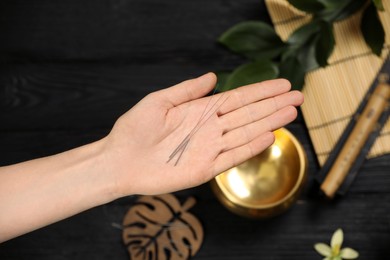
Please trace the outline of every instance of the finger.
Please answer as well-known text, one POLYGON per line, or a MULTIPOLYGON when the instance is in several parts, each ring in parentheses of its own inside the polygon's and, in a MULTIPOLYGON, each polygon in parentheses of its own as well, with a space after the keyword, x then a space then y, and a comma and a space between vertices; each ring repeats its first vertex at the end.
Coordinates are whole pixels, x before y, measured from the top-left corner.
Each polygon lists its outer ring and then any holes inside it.
POLYGON ((224 132, 230 131, 236 128, 259 120, 266 117, 287 106, 298 106, 302 104, 303 100, 303 96, 300 92, 296 91, 292 91, 290 92, 284 93, 275 97, 273 97, 254 103, 250 104, 226 114, 219 117, 224 128, 224 132))
POLYGON ((266 149, 271 145, 272 145, 275 139, 273 132, 267 132, 262 134, 255 139, 248 143, 244 145, 219 154, 215 161, 214 174, 217 175, 229 169, 238 165, 251 158, 255 156, 266 149))
POLYGON ((273 131, 289 123, 295 119, 297 115, 297 109, 293 106, 288 106, 261 120, 240 127, 228 132, 222 136, 224 152, 246 144, 254 140, 260 136, 264 133, 273 131))
POLYGON ((291 88, 290 82, 284 79, 275 79, 249 85, 232 90, 228 92, 230 99, 228 104, 223 107, 224 108, 219 111, 219 115, 222 115, 247 105, 258 101, 276 96, 289 91, 291 88))
POLYGON ((184 81, 178 84, 163 90, 158 91, 158 94, 161 95, 170 103, 172 107, 177 106, 186 102, 197 99, 204 96, 210 92, 214 88, 216 84, 216 77, 214 73, 207 73, 197 78, 184 81))

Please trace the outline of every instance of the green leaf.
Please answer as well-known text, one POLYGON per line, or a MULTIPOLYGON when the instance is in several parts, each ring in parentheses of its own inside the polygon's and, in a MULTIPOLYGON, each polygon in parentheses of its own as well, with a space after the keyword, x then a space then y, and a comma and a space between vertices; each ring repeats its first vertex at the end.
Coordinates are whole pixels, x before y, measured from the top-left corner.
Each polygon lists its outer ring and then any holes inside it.
POLYGON ((353 249, 347 247, 342 249, 340 254, 341 258, 346 259, 355 259, 359 257, 359 253, 353 249))
POLYGON ((289 37, 287 41, 290 45, 296 46, 300 46, 305 44, 317 34, 320 30, 320 26, 319 22, 315 21, 313 21, 302 26, 295 30, 289 37))
POLYGON ((344 238, 342 229, 340 229, 340 228, 336 230, 332 236, 331 241, 331 246, 332 248, 337 247, 341 247, 344 238))
POLYGON ((344 8, 351 0, 346 0, 342 1, 338 0, 317 0, 320 2, 325 6, 325 9, 330 10, 335 10, 344 8))
POLYGON ((283 53, 282 60, 283 60, 290 56, 296 56, 302 65, 306 72, 307 72, 315 68, 319 67, 316 59, 315 52, 315 43, 321 30, 321 26, 319 21, 313 21, 300 27, 293 32, 289 37, 287 41, 289 44, 289 50, 283 53))
POLYGON ((304 83, 305 71, 298 59, 294 56, 290 56, 285 59, 279 64, 279 73, 278 77, 284 78, 288 79, 291 83, 292 87, 292 89, 296 89, 299 90, 303 88, 304 83))
POLYGON ((382 0, 372 0, 372 1, 375 5, 378 10, 383 11, 384 11, 384 7, 383 6, 382 0))
POLYGON ((283 53, 282 57, 282 61, 289 59, 290 56, 296 56, 305 72, 307 72, 311 70, 319 67, 316 59, 315 52, 315 42, 318 37, 318 33, 321 29, 318 21, 314 21, 300 27, 293 32, 289 37, 287 41, 289 45, 288 50, 283 53))
POLYGON ((223 90, 233 89, 237 87, 258 82, 270 79, 276 78, 278 74, 278 70, 277 66, 273 63, 269 61, 257 61, 245 64, 240 66, 233 71, 227 79, 223 90))
POLYGON ((301 65, 301 67, 305 73, 318 68, 320 67, 317 61, 315 53, 315 41, 318 36, 317 36, 305 45, 301 46, 298 47, 300 48, 291 48, 283 54, 281 61, 283 63, 288 60, 292 58, 296 58, 299 62, 301 65))
POLYGON ((316 0, 288 0, 288 2, 296 8, 305 12, 310 13, 315 13, 321 11, 325 7, 320 1, 316 0))
POLYGON ((307 72, 311 71, 320 67, 320 66, 317 61, 316 54, 316 46, 315 44, 317 37, 313 40, 314 43, 308 45, 302 48, 301 49, 297 56, 303 67, 305 71, 306 72, 307 72))
POLYGON ((332 252, 331 253, 331 249, 327 244, 321 243, 316 243, 314 246, 315 249, 320 255, 328 257, 331 256, 332 252))
POLYGON ((229 72, 222 71, 220 72, 216 72, 217 78, 217 82, 216 89, 221 92, 224 91, 224 87, 226 84, 226 82, 231 73, 229 72))
POLYGON ((371 3, 366 9, 363 14, 360 26, 365 40, 368 45, 371 49, 376 55, 380 56, 384 44, 385 38, 385 33, 382 24, 380 20, 375 6, 371 3))
POLYGON ((316 13, 314 19, 321 19, 332 22, 339 21, 348 17, 353 14, 359 10, 366 4, 367 0, 342 0, 344 1, 336 0, 321 0, 327 7, 322 11, 318 13, 316 13), (336 2, 338 1, 339 3, 336 2))
POLYGON ((316 44, 317 38, 320 36, 316 35, 315 35, 307 41, 304 45, 300 46, 297 48, 292 48, 287 52, 284 53, 282 57, 282 62, 283 62, 288 59, 292 56, 297 58, 306 74, 309 70, 310 71, 320 67, 320 66, 317 61, 316 54, 316 44))
POLYGON ((324 67, 329 64, 328 63, 327 61, 329 57, 333 51, 335 43, 335 41, 333 33, 333 28, 332 24, 324 21, 320 21, 320 31, 318 36, 319 36, 316 40, 315 54, 316 58, 317 61, 320 66, 324 67))
POLYGON ((237 24, 225 32, 218 40, 220 43, 224 45, 232 51, 243 55, 251 59, 271 59, 276 57, 285 50, 286 46, 285 44, 276 33, 272 26, 262 22, 252 21, 248 21, 237 24))
POLYGON ((306 73, 321 66, 327 66, 327 61, 333 50, 335 43, 333 33, 333 28, 331 23, 321 20, 316 20, 302 26, 293 32, 289 37, 287 41, 290 45, 288 50, 283 53, 282 60, 291 55, 296 56, 304 69, 306 73))

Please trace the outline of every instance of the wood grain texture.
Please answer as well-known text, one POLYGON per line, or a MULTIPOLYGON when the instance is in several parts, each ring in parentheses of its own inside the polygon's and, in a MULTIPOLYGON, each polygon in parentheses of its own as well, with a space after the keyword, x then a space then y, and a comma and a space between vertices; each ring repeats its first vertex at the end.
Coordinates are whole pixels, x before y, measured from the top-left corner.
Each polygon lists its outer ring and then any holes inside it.
MULTIPOLYGON (((0 166, 60 152, 98 139, 107 134, 118 117, 151 91, 167 87, 180 81, 210 71, 232 69, 243 60, 229 53, 215 43, 217 37, 235 23, 245 20, 269 20, 264 4, 259 0, 171 1, 112 0, 108 1, 2 0, 0 7, 0 166)), ((189 211, 201 220, 205 234, 203 245, 194 259, 240 259, 290 260, 322 259, 312 248, 315 242, 328 242, 333 231, 340 227, 345 231, 345 245, 359 250, 362 259, 380 260, 388 258, 390 234, 390 154, 366 162, 346 197, 329 203, 319 200, 313 193, 313 181, 318 170, 318 164, 301 115, 289 128, 303 144, 309 158, 309 178, 306 189, 295 206, 283 215, 269 220, 251 220, 234 215, 220 205, 207 184, 174 194, 181 200, 193 195, 197 200, 197 205, 189 211)), ((68 259, 129 259, 121 238, 121 221, 135 198, 127 197, 87 211, 63 221, 0 244, 0 259, 12 260, 17 259, 61 260, 68 259)))

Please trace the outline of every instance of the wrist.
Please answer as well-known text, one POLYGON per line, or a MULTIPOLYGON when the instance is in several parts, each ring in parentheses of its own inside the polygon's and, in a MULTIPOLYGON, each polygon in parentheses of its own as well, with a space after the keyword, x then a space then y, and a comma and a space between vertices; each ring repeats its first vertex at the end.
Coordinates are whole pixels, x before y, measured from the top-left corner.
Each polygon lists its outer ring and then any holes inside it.
POLYGON ((90 168, 91 177, 92 183, 95 187, 99 201, 96 202, 99 204, 104 204, 112 201, 121 197, 118 186, 117 180, 114 173, 114 170, 107 154, 106 143, 107 142, 106 138, 97 141, 80 148, 86 150, 86 166, 90 168))

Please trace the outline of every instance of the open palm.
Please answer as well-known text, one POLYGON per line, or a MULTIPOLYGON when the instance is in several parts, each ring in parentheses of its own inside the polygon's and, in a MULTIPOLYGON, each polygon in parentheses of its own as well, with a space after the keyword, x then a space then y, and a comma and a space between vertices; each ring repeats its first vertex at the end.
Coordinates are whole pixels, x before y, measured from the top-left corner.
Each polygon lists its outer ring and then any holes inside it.
POLYGON ((203 97, 215 87, 216 79, 215 74, 209 73, 198 78, 186 81, 174 86, 148 95, 118 120, 113 129, 106 139, 106 152, 107 168, 116 180, 119 192, 123 195, 132 194, 149 194, 164 193, 195 186, 204 183, 222 172, 260 153, 273 143, 274 139, 272 131, 285 125, 295 119, 297 113, 295 106, 301 105, 303 101, 302 93, 295 91, 289 92, 290 86, 289 82, 282 79, 263 82, 242 87, 234 90, 206 97, 203 97))

